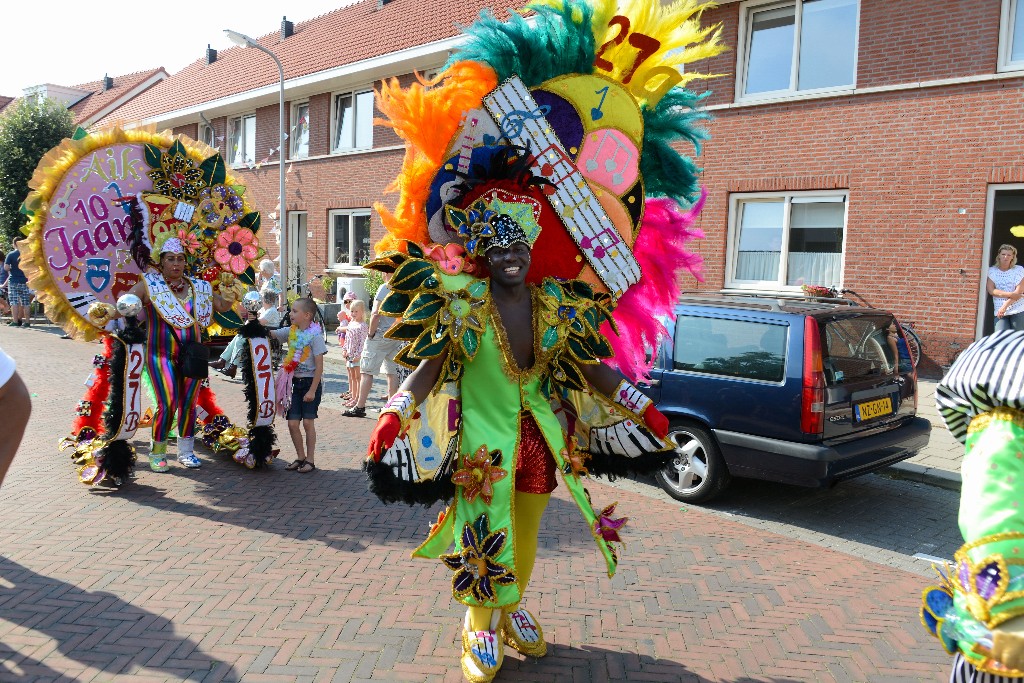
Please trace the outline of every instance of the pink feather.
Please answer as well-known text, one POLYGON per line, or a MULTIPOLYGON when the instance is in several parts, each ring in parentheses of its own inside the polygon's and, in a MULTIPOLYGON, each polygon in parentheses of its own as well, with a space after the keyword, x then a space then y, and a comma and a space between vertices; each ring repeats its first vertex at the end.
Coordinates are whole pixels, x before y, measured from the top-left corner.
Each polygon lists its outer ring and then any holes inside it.
POLYGON ((606 362, 634 381, 647 376, 654 361, 646 358, 645 347, 656 348, 660 340, 669 333, 661 320, 674 320, 674 308, 680 293, 679 277, 684 270, 703 283, 703 259, 701 255, 686 250, 684 245, 691 240, 704 237, 703 232, 694 225, 706 199, 707 191, 703 188, 700 198, 688 211, 683 212, 675 200, 666 197, 647 199, 643 220, 633 251, 642 272, 641 280, 627 290, 620 299, 612 315, 619 332, 615 334, 607 323, 601 328, 615 354, 606 362))

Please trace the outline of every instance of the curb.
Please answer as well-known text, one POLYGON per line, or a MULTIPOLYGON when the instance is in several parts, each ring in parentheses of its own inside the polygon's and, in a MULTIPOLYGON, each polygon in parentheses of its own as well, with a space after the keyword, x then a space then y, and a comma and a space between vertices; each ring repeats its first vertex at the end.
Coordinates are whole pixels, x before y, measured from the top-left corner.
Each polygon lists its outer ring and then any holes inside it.
POLYGON ((960 491, 962 482, 960 473, 921 465, 913 463, 901 462, 881 470, 879 474, 895 479, 914 481, 950 490, 960 491))

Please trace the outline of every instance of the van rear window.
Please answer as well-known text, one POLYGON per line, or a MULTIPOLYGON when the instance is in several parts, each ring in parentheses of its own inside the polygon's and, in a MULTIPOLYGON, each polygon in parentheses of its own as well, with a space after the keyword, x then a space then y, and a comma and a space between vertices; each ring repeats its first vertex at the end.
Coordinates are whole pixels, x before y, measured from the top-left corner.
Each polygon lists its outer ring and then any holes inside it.
POLYGON ((673 369, 765 381, 781 382, 785 376, 785 363, 788 326, 784 325, 740 320, 712 318, 682 315, 677 318, 673 349, 673 369))
POLYGON ((905 343, 897 336, 889 336, 890 331, 896 332, 895 322, 891 316, 874 314, 827 321, 822 327, 823 365, 827 386, 840 385, 882 375, 893 375, 899 371, 899 358, 905 350, 905 343))

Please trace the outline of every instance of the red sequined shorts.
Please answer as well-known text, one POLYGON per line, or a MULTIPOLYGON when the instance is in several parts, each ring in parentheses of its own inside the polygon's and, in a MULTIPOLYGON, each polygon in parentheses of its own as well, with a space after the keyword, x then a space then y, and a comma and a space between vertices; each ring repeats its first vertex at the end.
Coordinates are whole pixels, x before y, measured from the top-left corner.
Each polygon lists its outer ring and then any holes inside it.
POLYGON ((551 493, 557 486, 555 460, 534 418, 529 414, 523 414, 520 423, 520 437, 515 470, 515 489, 519 492, 538 494, 551 493))

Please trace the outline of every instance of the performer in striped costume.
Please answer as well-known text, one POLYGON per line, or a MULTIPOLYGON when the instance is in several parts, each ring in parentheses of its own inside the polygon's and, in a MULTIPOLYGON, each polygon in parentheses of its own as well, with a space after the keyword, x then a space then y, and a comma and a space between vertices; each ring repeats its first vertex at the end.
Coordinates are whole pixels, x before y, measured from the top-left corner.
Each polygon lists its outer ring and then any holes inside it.
POLYGON ((1004 331, 975 342, 962 353, 935 391, 937 406, 952 434, 967 447, 963 463, 959 524, 965 543, 955 554, 953 563, 940 570, 943 584, 924 591, 921 620, 955 658, 950 679, 952 683, 999 683, 1024 678, 1024 511, 1020 505, 1024 483, 1024 332, 1004 331))

